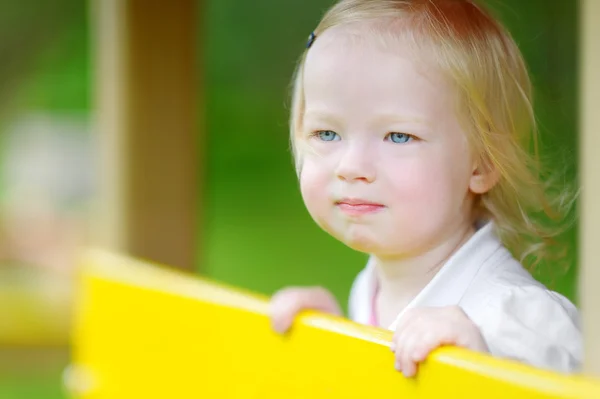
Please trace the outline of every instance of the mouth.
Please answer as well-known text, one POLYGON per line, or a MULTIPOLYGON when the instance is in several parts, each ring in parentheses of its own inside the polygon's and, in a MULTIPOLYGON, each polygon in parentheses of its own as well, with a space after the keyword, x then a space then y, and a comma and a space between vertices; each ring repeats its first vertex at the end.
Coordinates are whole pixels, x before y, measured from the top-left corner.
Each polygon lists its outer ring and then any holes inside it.
POLYGON ((341 211, 346 214, 354 216, 376 213, 384 209, 386 207, 382 204, 370 201, 356 198, 345 198, 335 202, 335 206, 341 211))

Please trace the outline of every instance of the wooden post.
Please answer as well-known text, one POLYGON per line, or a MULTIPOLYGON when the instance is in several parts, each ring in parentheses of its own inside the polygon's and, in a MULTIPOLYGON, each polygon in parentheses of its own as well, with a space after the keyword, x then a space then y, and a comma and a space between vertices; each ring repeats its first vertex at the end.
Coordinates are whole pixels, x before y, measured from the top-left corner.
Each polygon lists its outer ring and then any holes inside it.
POLYGON ((583 318, 585 345, 585 372, 600 376, 600 312, 600 171, 600 76, 598 72, 600 68, 600 0, 582 0, 580 4, 581 36, 581 73, 580 78, 581 106, 581 133, 580 137, 581 151, 581 180, 582 190, 580 219, 581 229, 581 242, 580 295, 583 318))
POLYGON ((99 149, 99 178, 95 232, 95 245, 166 264, 190 269, 195 266, 199 201, 199 175, 198 139, 201 135, 197 94, 200 88, 197 76, 202 76, 197 56, 196 35, 201 31, 196 24, 200 0, 94 0, 92 4, 91 14, 95 37, 95 120, 99 149))

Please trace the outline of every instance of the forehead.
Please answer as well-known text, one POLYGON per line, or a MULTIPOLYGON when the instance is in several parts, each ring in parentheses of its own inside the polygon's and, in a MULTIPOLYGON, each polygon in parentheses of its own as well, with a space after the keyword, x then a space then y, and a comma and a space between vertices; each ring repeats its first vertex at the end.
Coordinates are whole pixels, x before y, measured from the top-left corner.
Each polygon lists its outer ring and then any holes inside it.
POLYGON ((304 67, 304 93, 307 111, 312 107, 340 107, 346 111, 353 108, 363 111, 369 108, 411 108, 420 112, 437 112, 446 106, 450 96, 454 94, 447 81, 425 54, 419 51, 409 41, 393 35, 370 24, 357 24, 327 29, 315 42, 307 54, 304 67))

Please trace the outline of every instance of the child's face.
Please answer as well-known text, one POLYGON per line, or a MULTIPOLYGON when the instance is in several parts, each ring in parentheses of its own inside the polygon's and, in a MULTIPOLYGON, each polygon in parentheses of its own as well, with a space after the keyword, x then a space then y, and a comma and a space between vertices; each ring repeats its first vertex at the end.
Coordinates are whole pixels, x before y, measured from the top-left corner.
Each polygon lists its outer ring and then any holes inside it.
POLYGON ((412 62, 409 51, 400 44, 390 46, 387 50, 374 40, 349 41, 343 38, 343 28, 333 28, 317 39, 308 54, 304 72, 305 108, 302 132, 297 139, 310 148, 301 150, 302 164, 300 176, 302 194, 309 212, 320 226, 332 235, 354 249, 383 256, 407 256, 420 254, 442 243, 457 234, 464 234, 464 227, 471 222, 472 198, 470 188, 476 166, 465 135, 457 120, 454 91, 434 69, 425 70, 423 63, 412 62))

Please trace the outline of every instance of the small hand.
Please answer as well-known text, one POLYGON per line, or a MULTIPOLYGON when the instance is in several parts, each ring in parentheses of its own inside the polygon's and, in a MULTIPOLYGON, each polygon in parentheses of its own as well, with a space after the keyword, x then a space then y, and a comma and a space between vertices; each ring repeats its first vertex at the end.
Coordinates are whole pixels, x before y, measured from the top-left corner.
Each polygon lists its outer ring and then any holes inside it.
POLYGON ((312 309, 335 315, 342 315, 342 311, 333 295, 325 289, 320 287, 289 287, 281 290, 274 294, 271 300, 270 313, 272 325, 275 331, 282 333, 288 330, 297 314, 303 310, 312 309))
POLYGON ((419 362, 423 362, 434 349, 446 345, 453 345, 481 352, 488 352, 488 347, 479 329, 469 318, 459 306, 451 306, 447 307, 432 307, 414 308, 407 311, 400 321, 395 331, 391 348, 395 355, 396 370, 400 371, 407 377, 415 376, 419 362))

